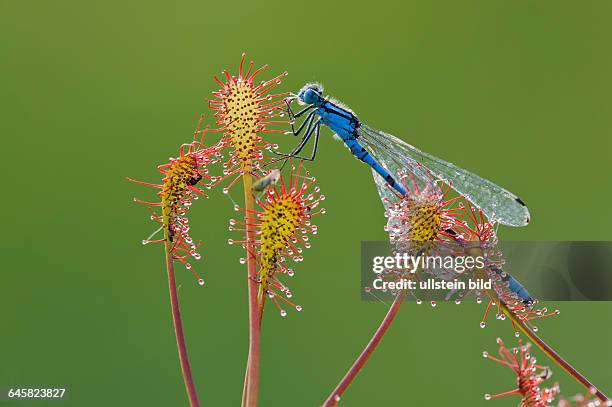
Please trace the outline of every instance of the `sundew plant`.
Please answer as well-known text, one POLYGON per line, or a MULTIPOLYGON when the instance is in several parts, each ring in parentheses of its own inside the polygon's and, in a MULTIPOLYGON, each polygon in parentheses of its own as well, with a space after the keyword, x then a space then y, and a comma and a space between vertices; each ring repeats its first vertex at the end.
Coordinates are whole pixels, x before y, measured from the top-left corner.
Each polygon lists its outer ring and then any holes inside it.
MULTIPOLYGON (((212 194, 242 195, 243 199, 233 203, 234 217, 228 220, 227 243, 235 247, 240 266, 227 267, 243 273, 248 295, 248 354, 242 391, 242 406, 258 405, 262 319, 267 311, 278 318, 299 318, 303 305, 291 288, 291 278, 318 278, 302 263, 318 232, 316 219, 327 211, 321 206, 326 197, 321 192, 313 175, 316 171, 315 152, 322 126, 327 126, 339 135, 354 156, 372 168, 387 222, 384 226, 394 250, 405 250, 417 254, 434 254, 442 249, 455 256, 470 254, 482 256, 486 261, 468 271, 470 277, 491 280, 492 288, 467 290, 457 293, 453 300, 458 304, 473 298, 484 306, 480 327, 484 329, 490 316, 509 321, 507 331, 518 341, 516 346, 508 347, 499 338, 497 352, 482 354, 485 358, 512 371, 517 379, 506 388, 486 394, 484 398, 515 397, 522 407, 564 406, 612 405, 607 397, 539 336, 536 321, 558 315, 560 311, 543 308, 505 268, 503 254, 498 247, 497 223, 520 226, 528 222, 528 212, 522 201, 505 190, 455 166, 457 185, 432 155, 419 164, 413 151, 391 136, 363 125, 349 108, 324 96, 321 84, 307 84, 296 94, 281 89, 286 72, 268 75, 268 67, 247 63, 244 54, 235 72, 224 71, 213 79, 219 87, 208 102, 209 112, 202 115, 192 136, 185 140, 177 139, 178 154, 158 167, 161 175, 158 181, 129 180, 153 190, 152 197, 134 199, 148 209, 152 233, 141 241, 144 245, 163 248, 163 258, 167 273, 173 324, 182 375, 190 405, 197 406, 206 399, 206 392, 197 393, 191 370, 200 368, 190 364, 181 316, 175 272, 176 264, 194 275, 194 283, 210 291, 201 262, 201 242, 219 235, 189 221, 188 213, 206 210, 205 198, 212 194), (585 394, 564 398, 558 385, 549 381, 552 368, 534 356, 536 350, 585 387, 585 394), (274 139, 292 133, 303 138, 291 154, 279 154, 274 139), (313 157, 299 156, 305 144, 314 137, 313 157), (296 100, 307 107, 298 112, 293 112, 292 103, 296 100), (497 195, 504 201, 503 205, 494 201, 497 195)), ((393 290, 394 301, 362 352, 335 386, 330 382, 330 393, 318 395, 324 407, 342 404, 342 397, 382 341, 404 302, 418 295, 403 289, 393 290)), ((448 281, 460 278, 455 270, 442 268, 433 271, 385 269, 383 276, 387 281, 418 280, 431 276, 448 281)), ((436 300, 418 297, 415 302, 436 305, 436 300)))

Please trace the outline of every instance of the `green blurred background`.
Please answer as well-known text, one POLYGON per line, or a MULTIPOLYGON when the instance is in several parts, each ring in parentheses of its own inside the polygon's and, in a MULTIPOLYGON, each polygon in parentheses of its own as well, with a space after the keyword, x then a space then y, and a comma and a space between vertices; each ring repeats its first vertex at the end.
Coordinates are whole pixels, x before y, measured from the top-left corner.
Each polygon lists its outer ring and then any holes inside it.
MULTIPOLYGON (((3 324, 0 340, 0 385, 68 385, 72 394, 63 406, 186 405, 171 322, 161 247, 140 244, 154 228, 144 207, 131 203, 132 196, 151 200, 154 191, 125 181, 125 176, 152 181, 160 179, 156 169, 188 139, 215 86, 213 76, 225 68, 235 73, 243 50, 258 64, 271 64, 270 75, 287 69, 290 73, 280 89, 296 91, 305 81, 321 81, 329 92, 350 105, 367 123, 398 135, 413 144, 488 177, 520 195, 530 207, 533 222, 526 229, 500 229, 501 238, 520 240, 610 240, 610 171, 612 2, 606 1, 498 1, 364 2, 329 1, 203 2, 111 1, 3 1, 0 6, 3 160, 0 304, 3 324)), ((261 406, 315 406, 327 396, 369 337, 386 310, 384 304, 359 301, 359 241, 384 239, 382 209, 369 172, 324 130, 316 163, 310 166, 326 196, 327 215, 317 218, 320 231, 290 284, 304 311, 283 318, 271 311, 264 322, 261 389, 261 406)), ((484 306, 443 304, 435 308, 406 304, 382 345, 343 398, 343 405, 467 405, 516 406, 517 396, 486 402, 481 395, 512 389, 516 382, 510 371, 482 358, 482 350, 495 351, 495 336, 513 342, 509 322, 492 321, 484 331, 478 325, 484 306)), ((239 405, 247 347, 245 268, 239 264, 240 248, 228 245, 227 219, 236 215, 229 200, 220 193, 190 210, 193 237, 204 239, 203 259, 196 265, 208 283, 200 288, 189 273, 178 270, 183 315, 194 374, 204 406, 239 405)), ((612 394, 610 303, 562 303, 560 317, 541 323, 541 335, 605 391, 612 394)), ((572 395, 580 389, 553 367, 565 395, 572 395)), ((274 136, 284 147, 288 136, 274 136)))

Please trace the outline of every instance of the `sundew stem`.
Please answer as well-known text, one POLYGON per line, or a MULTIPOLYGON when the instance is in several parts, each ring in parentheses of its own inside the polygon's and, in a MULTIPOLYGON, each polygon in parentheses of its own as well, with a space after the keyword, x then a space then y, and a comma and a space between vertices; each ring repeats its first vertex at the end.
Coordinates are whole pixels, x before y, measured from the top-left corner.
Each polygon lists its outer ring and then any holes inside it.
POLYGON ((241 406, 246 406, 246 402, 248 381, 249 368, 250 364, 250 360, 248 357, 247 361, 244 378, 243 385, 243 389, 241 406))
MULTIPOLYGON (((247 277, 249 308, 249 350, 245 383, 246 396, 243 395, 243 407, 256 407, 258 398, 259 378, 260 350, 260 334, 261 330, 260 321, 260 313, 258 301, 257 266, 255 247, 256 234, 254 226, 249 222, 247 222, 246 235, 246 252, 248 272, 247 277)), ((252 184, 252 175, 248 172, 244 172, 243 179, 245 202, 245 209, 247 214, 254 213, 254 198, 252 184)))
POLYGON ((566 361, 553 349, 536 334, 524 321, 519 318, 502 302, 501 305, 501 309, 522 332, 552 360, 570 375, 576 379, 580 383, 592 394, 604 403, 609 401, 608 397, 599 390, 585 377, 566 361))
POLYGON ((191 407, 199 407, 200 405, 192 375, 184 336, 177 290, 176 285, 174 269, 174 259, 171 250, 171 244, 166 238, 165 245, 166 263, 170 296, 172 316, 182 373, 186 389, 191 407))
POLYGON ((325 401, 322 407, 331 407, 336 406, 345 391, 366 363, 381 341, 397 314, 400 308, 406 294, 406 290, 400 290, 389 309, 387 313, 372 337, 366 346, 345 375, 325 401))

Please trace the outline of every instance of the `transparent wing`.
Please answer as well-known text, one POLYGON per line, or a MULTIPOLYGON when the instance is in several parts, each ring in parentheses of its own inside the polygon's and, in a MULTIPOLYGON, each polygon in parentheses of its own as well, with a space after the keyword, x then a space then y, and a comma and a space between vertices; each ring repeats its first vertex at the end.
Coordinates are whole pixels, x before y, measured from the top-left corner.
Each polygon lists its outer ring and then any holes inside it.
MULTIPOLYGON (((506 225, 518 227, 527 225, 530 219, 528 208, 516 195, 486 179, 427 153, 423 152, 392 135, 371 128, 362 124, 358 130, 360 136, 359 141, 392 175, 396 176, 398 171, 410 171, 423 183, 427 178, 427 173, 419 164, 426 168, 433 178, 450 182, 453 189, 465 197, 474 205, 480 208, 490 220, 506 225)), ((386 185, 384 179, 377 174, 373 173, 381 198, 392 198, 393 194, 386 185)))

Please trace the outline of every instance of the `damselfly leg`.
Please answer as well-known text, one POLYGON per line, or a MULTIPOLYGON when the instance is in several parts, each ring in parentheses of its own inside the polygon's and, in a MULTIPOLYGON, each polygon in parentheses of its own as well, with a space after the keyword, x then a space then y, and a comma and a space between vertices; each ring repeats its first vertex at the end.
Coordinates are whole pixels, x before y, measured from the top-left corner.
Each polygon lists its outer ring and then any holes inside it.
POLYGON ((321 121, 320 119, 315 121, 315 111, 310 111, 297 130, 294 127, 293 120, 302 116, 312 108, 312 105, 305 108, 299 112, 294 114, 287 100, 286 99, 287 111, 291 120, 292 133, 297 136, 305 129, 304 135, 298 145, 288 154, 272 151, 275 154, 287 158, 296 158, 309 161, 313 161, 315 158, 317 150, 320 131, 321 121), (310 157, 298 156, 314 133, 315 139, 312 153, 310 157))
POLYGON ((312 105, 310 105, 306 107, 297 113, 294 113, 290 105, 290 100, 286 99, 284 101, 287 106, 287 112, 289 116, 290 119, 293 120, 300 117, 305 113, 315 107, 312 105))
POLYGON ((300 143, 288 154, 272 151, 273 153, 282 157, 289 158, 295 158, 308 161, 314 161, 318 147, 318 143, 320 132, 321 120, 317 120, 314 124, 312 119, 311 122, 308 126, 300 143), (310 157, 305 157, 296 155, 301 152, 314 133, 314 137, 315 136, 313 149, 310 157))

